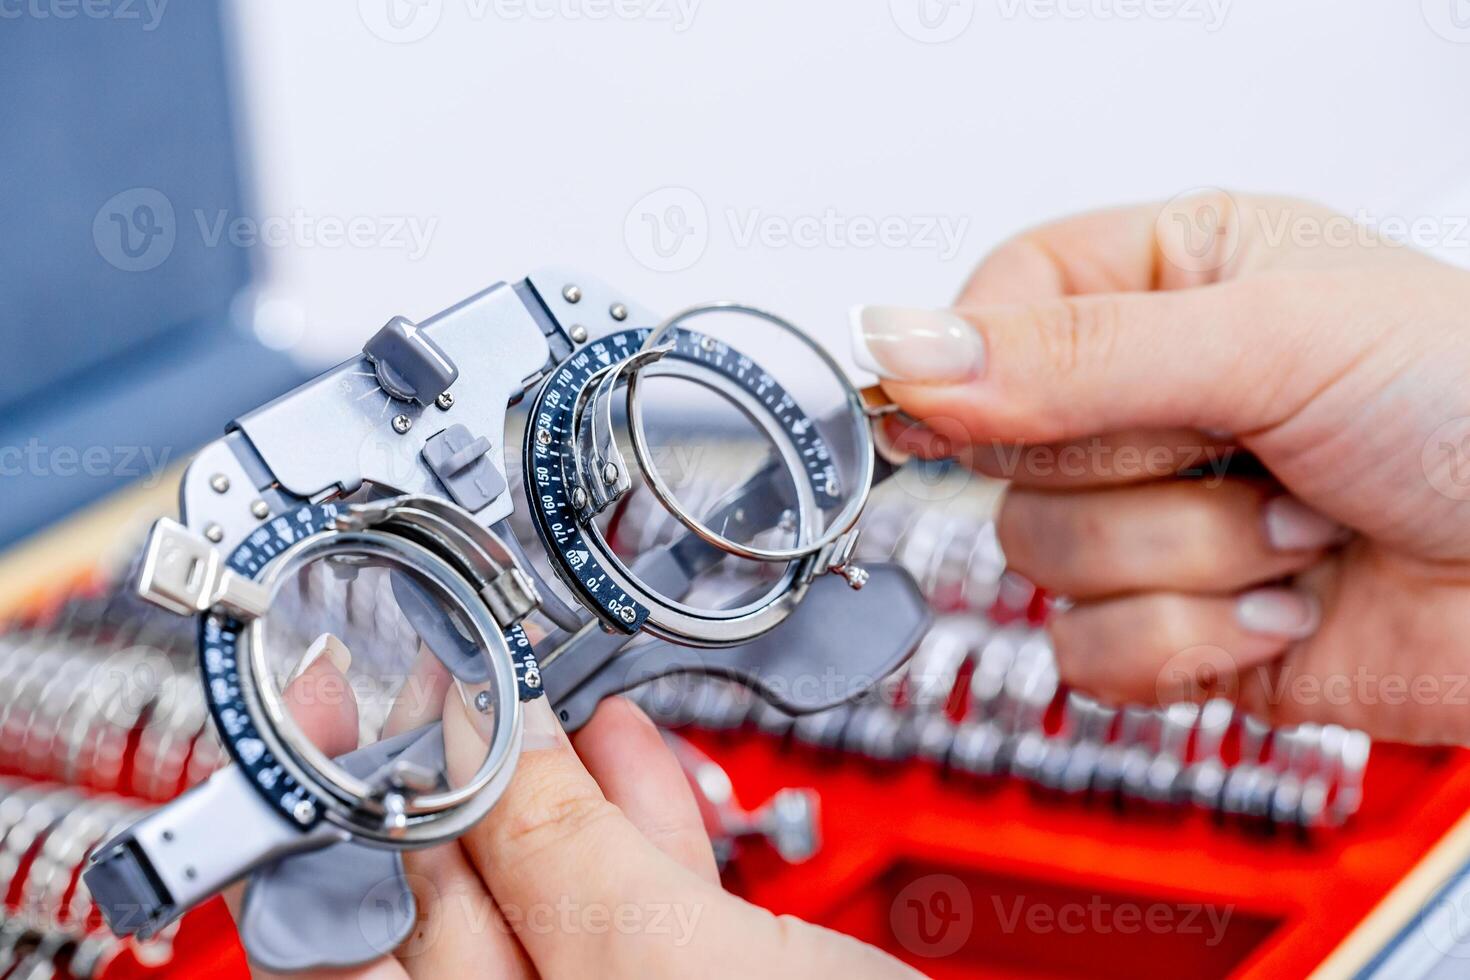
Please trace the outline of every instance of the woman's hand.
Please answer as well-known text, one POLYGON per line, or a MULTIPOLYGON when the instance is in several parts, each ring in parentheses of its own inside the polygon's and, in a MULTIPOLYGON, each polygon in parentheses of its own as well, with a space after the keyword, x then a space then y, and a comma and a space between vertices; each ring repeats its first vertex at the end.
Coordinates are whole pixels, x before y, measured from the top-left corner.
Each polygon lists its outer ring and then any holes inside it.
MULTIPOLYGON (((418 926, 395 954, 362 967, 316 974, 341 980, 462 977, 528 978, 750 976, 779 974, 871 978, 917 976, 899 962, 848 937, 787 917, 779 917, 730 895, 720 885, 713 853, 688 781, 657 729, 637 707, 621 697, 605 701, 584 728, 569 740, 543 697, 525 704, 525 747, 512 781, 488 816, 456 842, 404 854, 404 866, 417 903, 418 926)), ((352 656, 335 638, 323 637, 283 695, 297 721, 320 744, 340 736, 342 751, 355 747, 357 707, 343 671, 352 656)), ((488 748, 447 674, 442 685, 429 688, 441 695, 447 768, 457 785, 474 776, 488 748)), ((409 727, 425 720, 415 708, 398 719, 409 727)), ((432 657, 420 657, 424 670, 433 671, 432 657)), ((239 891, 226 898, 238 910, 239 891)))
POLYGON ((1347 219, 1299 202, 1220 196, 1079 217, 1023 234, 983 262, 951 311, 864 306, 853 314, 859 360, 882 376, 888 395, 926 427, 900 436, 922 452, 960 451, 979 471, 1013 480, 999 516, 1000 541, 1013 568, 1076 602, 1050 624, 1062 676, 1080 687, 1126 701, 1199 696, 1198 679, 1212 676, 1249 709, 1279 721, 1339 722, 1394 739, 1470 742, 1470 338, 1470 275, 1359 230, 1347 219))

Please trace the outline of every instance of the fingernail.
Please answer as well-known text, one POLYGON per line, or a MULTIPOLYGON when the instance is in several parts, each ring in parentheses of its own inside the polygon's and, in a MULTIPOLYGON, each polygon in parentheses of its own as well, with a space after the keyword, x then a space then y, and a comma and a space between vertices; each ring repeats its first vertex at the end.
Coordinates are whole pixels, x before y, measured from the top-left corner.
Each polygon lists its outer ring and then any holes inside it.
POLYGON ((289 680, 294 680, 304 674, 324 653, 328 660, 337 670, 345 675, 350 667, 352 661, 350 652, 343 642, 332 634, 324 632, 309 647, 289 680))
POLYGON ((1264 518, 1267 538, 1272 547, 1280 551, 1299 551, 1320 548, 1340 541, 1348 531, 1343 526, 1317 512, 1291 496, 1278 496, 1267 502, 1264 508, 1264 518))
POLYGON ((457 683, 445 693, 442 711, 443 739, 446 769, 453 787, 465 786, 472 781, 485 760, 493 732, 493 724, 489 718, 476 710, 468 700, 474 696, 457 683))
POLYGON ((1320 608, 1315 598, 1289 589, 1259 589, 1244 594, 1237 599, 1236 618, 1241 627, 1251 632, 1295 639, 1302 639, 1314 633, 1320 621, 1320 608))
POLYGON ((860 367, 885 378, 914 383, 954 383, 978 377, 984 367, 985 351, 982 337, 969 322, 949 311, 886 306, 860 306, 853 307, 850 318, 854 359, 860 367))
POLYGON ((563 736, 562 727, 546 697, 541 696, 523 704, 524 728, 523 744, 525 749, 530 750, 550 748, 558 746, 563 736))
POLYGON ((457 701, 460 709, 482 740, 488 744, 494 733, 495 701, 487 685, 471 687, 459 682, 451 684, 451 691, 446 692, 445 704, 446 712, 451 701, 457 701), (481 694, 485 694, 484 707, 477 703, 481 694))

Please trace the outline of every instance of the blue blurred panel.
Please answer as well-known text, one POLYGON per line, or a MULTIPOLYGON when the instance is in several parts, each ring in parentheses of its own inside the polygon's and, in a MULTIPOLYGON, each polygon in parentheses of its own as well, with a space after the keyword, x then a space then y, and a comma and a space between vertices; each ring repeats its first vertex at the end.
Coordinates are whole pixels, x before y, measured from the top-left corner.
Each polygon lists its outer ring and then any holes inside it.
POLYGON ((0 106, 0 523, 0 545, 39 528, 67 511, 147 473, 128 454, 149 448, 173 462, 221 430, 227 418, 291 386, 300 374, 292 365, 231 330, 227 316, 233 296, 250 278, 249 255, 211 230, 248 212, 244 205, 220 6, 199 0, 28 0, 0 5, 0 71, 5 97, 0 106))

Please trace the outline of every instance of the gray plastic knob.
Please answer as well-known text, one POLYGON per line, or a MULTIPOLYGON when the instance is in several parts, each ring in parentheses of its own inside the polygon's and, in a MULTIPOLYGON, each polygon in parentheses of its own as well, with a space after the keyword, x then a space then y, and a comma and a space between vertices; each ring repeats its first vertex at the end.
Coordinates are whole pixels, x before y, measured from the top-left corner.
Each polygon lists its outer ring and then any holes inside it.
POLYGON ((379 385, 391 396, 402 401, 415 401, 427 407, 457 379, 458 369, 451 359, 423 330, 404 317, 398 316, 392 318, 367 341, 362 350, 373 365, 379 385))

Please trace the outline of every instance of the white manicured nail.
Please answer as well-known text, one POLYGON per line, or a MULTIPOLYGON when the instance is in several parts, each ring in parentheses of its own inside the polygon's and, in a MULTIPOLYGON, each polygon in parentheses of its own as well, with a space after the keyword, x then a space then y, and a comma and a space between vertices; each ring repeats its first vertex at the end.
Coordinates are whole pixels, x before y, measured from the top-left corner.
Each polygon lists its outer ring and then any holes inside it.
POLYGON ((1320 608, 1314 597, 1290 589, 1266 588, 1245 593, 1238 598, 1236 608, 1237 622, 1245 629, 1251 632, 1301 640, 1315 632, 1320 621, 1320 608))
POLYGON ((985 365, 985 347, 981 336, 969 322, 949 311, 888 306, 860 306, 853 307, 850 318, 854 359, 861 368, 888 379, 912 383, 956 383, 978 377, 985 365))
POLYGON ((302 659, 289 680, 294 680, 304 674, 316 660, 325 654, 330 662, 337 670, 345 675, 350 667, 352 660, 350 652, 343 642, 332 634, 324 632, 308 648, 302 659))
POLYGON ((1264 508, 1264 518, 1267 537, 1272 547, 1281 551, 1303 551, 1324 547, 1341 541, 1347 532, 1343 526, 1319 513, 1290 496, 1279 496, 1267 502, 1264 508))
POLYGON ((561 725, 546 697, 541 696, 523 704, 524 730, 524 748, 530 750, 552 748, 560 744, 563 735, 561 725))

